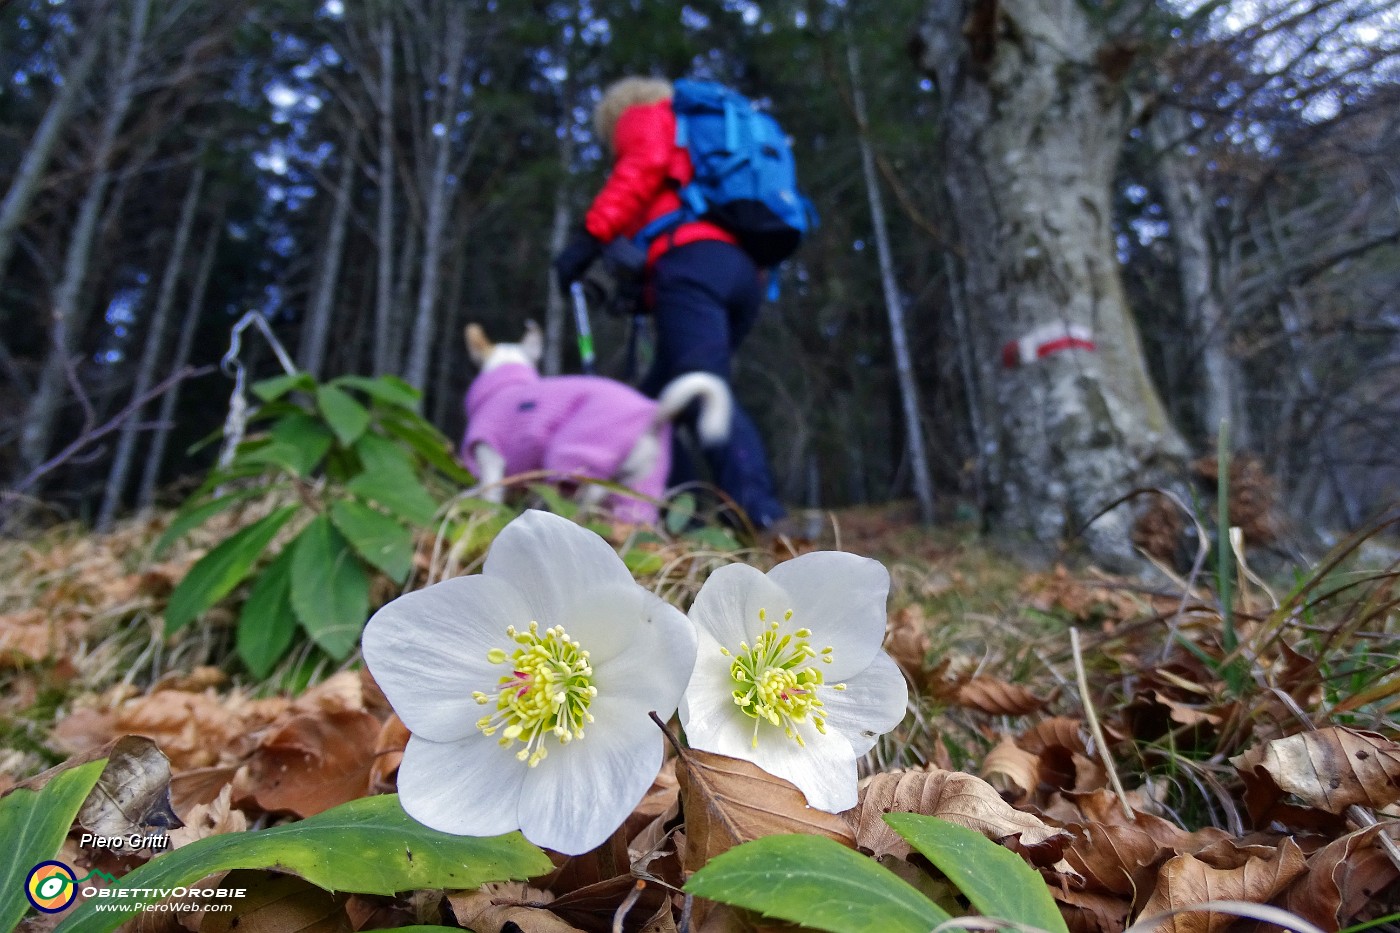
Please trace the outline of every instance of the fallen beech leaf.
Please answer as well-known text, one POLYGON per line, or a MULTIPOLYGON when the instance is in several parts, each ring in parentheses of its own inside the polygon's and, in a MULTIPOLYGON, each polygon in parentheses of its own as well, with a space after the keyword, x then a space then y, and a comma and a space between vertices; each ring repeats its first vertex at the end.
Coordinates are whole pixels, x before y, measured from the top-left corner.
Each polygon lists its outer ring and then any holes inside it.
POLYGON ((921 608, 916 604, 911 604, 891 614, 888 620, 884 643, 885 650, 896 662, 913 684, 922 683, 925 673, 925 660, 931 648, 926 619, 921 608))
MULTIPOLYGON (((747 761, 693 749, 681 750, 676 770, 686 824, 686 842, 678 848, 686 874, 693 873, 714 857, 744 842, 772 834, 801 833, 825 836, 851 848, 856 842, 844 818, 809 807, 803 794, 791 783, 773 776, 747 761)), ((698 930, 710 929, 732 910, 704 899, 695 899, 691 928, 698 930)))
POLYGON ((1010 800, 1019 801, 1032 795, 1040 784, 1039 757, 1024 750, 1010 736, 1004 736, 997 746, 984 757, 980 775, 990 784, 1010 800))
POLYGON ((179 814, 186 814, 198 805, 210 803, 216 799, 222 790, 232 782, 238 769, 236 766, 213 766, 185 771, 172 777, 170 786, 172 807, 179 814))
POLYGON ((1037 696, 1025 687, 990 677, 974 677, 957 686, 952 698, 954 704, 992 715, 1019 716, 1034 712, 1044 707, 1047 701, 1037 696))
POLYGON ((396 786, 397 771, 401 763, 410 732, 397 715, 391 713, 382 725, 374 745, 373 760, 369 774, 369 794, 392 792, 396 786))
MULTIPOLYGON (((1306 861, 1299 846, 1290 838, 1285 838, 1271 859, 1252 858, 1236 869, 1216 869, 1191 855, 1174 856, 1163 865, 1155 889, 1140 912, 1139 918, 1150 918, 1166 911, 1198 905, 1210 900, 1236 900, 1266 904, 1306 871, 1306 861)), ((1233 915, 1207 911, 1189 911, 1166 918, 1156 928, 1167 933, 1221 933, 1239 918, 1233 915)))
POLYGON ((178 848, 200 839, 228 833, 245 831, 249 825, 245 814, 231 806, 232 786, 226 783, 212 802, 194 805, 187 813, 184 826, 171 831, 168 835, 171 849, 178 848))
POLYGON ((1131 899, 1098 892, 1052 887, 1052 893, 1059 904, 1062 914, 1071 933, 1120 933, 1126 928, 1131 906, 1131 899))
POLYGON ((303 818, 366 795, 380 725, 373 715, 366 712, 346 709, 328 714, 294 716, 265 738, 247 764, 252 796, 258 806, 269 812, 290 812, 303 818))
POLYGON ((170 804, 170 762, 153 741, 143 736, 126 736, 116 741, 107 753, 108 760, 96 785, 79 811, 77 823, 94 835, 110 837, 146 834, 149 828, 170 829, 183 825, 170 804))
POLYGON ((1326 930, 1337 929, 1354 921, 1367 906, 1378 905, 1384 892, 1400 878, 1400 872, 1381 848, 1376 838, 1386 824, 1378 824, 1333 841, 1308 857, 1308 872, 1288 889, 1280 905, 1326 930))
POLYGON ((486 883, 475 891, 449 894, 447 900, 457 921, 465 927, 478 933, 501 933, 509 929, 517 929, 525 933, 580 933, 577 929, 549 911, 546 906, 553 901, 552 895, 519 882, 486 883))
POLYGON ((683 751, 676 769, 686 821, 688 844, 684 865, 687 872, 695 871, 713 858, 736 845, 765 836, 784 833, 806 833, 825 836, 852 848, 855 840, 843 817, 810 808, 801 792, 790 783, 769 774, 748 761, 692 749, 683 751))
POLYGON ((41 662, 56 652, 56 648, 62 641, 58 627, 48 613, 41 609, 30 609, 0 615, 0 667, 18 667, 41 662))
MULTIPOLYGON (((640 880, 630 875, 623 875, 562 894, 550 903, 549 909, 563 920, 585 930, 611 930, 614 916, 626 899, 635 889, 640 880)), ((629 928, 633 928, 640 920, 654 918, 662 909, 670 907, 670 894, 666 889, 657 884, 644 884, 628 912, 629 928)))
POLYGON ((350 711, 361 712, 367 709, 365 681, 357 671, 340 671, 321 683, 309 689, 293 702, 294 708, 312 714, 326 714, 350 711))
POLYGON ((1019 835, 1019 847, 1038 865, 1056 862, 1070 837, 1064 831, 1047 825, 1036 816, 1015 809, 1005 802, 989 783, 971 774, 929 769, 875 774, 862 785, 858 805, 843 815, 854 831, 857 846, 878 858, 889 854, 905 860, 911 853, 909 845, 883 821, 882 816, 893 811, 936 816, 982 833, 995 842, 1019 835))
POLYGON ((1149 833, 1134 825, 1092 823, 1075 827, 1074 840, 1064 851, 1065 861, 1085 879, 1087 887, 1093 890, 1110 893, 1131 900, 1137 891, 1150 887, 1154 867, 1172 853, 1161 846, 1149 833))
POLYGON ((1267 775, 1279 789, 1331 814, 1340 814, 1349 806, 1356 804, 1378 809, 1400 800, 1400 745, 1379 734, 1332 726, 1275 740, 1251 749, 1230 760, 1242 772, 1267 775))

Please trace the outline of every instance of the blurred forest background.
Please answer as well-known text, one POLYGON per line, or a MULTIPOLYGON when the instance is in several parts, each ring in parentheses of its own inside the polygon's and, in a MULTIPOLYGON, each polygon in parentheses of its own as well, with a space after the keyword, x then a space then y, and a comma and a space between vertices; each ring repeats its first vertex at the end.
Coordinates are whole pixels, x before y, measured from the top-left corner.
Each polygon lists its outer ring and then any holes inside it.
MULTIPOLYGON (((423 412, 450 437, 461 436, 461 396, 471 376, 459 334, 474 319, 498 339, 515 339, 527 317, 549 322, 551 371, 578 371, 571 330, 547 270, 607 168, 588 124, 603 85, 630 72, 721 79, 768 105, 789 132, 822 225, 784 270, 783 290, 741 352, 735 384, 765 430, 783 496, 795 506, 828 506, 913 497, 943 515, 978 515, 1043 536, 1070 532, 1115 496, 1211 453, 1223 417, 1236 453, 1253 457, 1300 528, 1355 528, 1400 492, 1400 14, 1391 0, 885 0, 879 3, 611 0, 7 0, 0 4, 0 462, 8 507, 42 500, 41 516, 98 522, 160 500, 177 478, 203 471, 218 445, 185 452, 224 423, 233 382, 216 368, 242 315, 261 312, 300 368, 316 376, 397 374, 424 392, 423 412), (1006 368, 1002 345, 1055 321, 1089 327, 1099 348, 1006 368)), ((620 375, 628 322, 594 316, 603 372, 620 375)), ((265 340, 247 334, 241 358, 258 377, 283 371, 265 340)))

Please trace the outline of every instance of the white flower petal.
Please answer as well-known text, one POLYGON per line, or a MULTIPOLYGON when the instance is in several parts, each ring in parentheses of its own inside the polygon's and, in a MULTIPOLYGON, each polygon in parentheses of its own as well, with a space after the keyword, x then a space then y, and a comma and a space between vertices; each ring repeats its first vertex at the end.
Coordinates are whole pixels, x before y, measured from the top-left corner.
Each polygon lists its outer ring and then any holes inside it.
POLYGON ((729 671, 729 659, 719 654, 717 643, 702 633, 695 670, 680 705, 681 724, 691 747, 735 757, 749 758, 755 720, 743 713, 733 700, 734 683, 729 671))
POLYGON ((366 625, 362 641, 364 657, 372 675, 410 731, 432 741, 449 742, 471 735, 482 712, 470 695, 475 690, 493 692, 502 670, 486 660, 489 649, 510 645, 505 630, 510 624, 525 630, 531 617, 529 608, 515 588, 499 580, 477 575, 454 578, 402 596, 378 610, 366 625))
POLYGON ((567 618, 581 622, 576 636, 574 623, 565 623, 570 636, 577 637, 582 647, 589 651, 599 695, 631 702, 644 714, 653 709, 665 720, 675 711, 696 660, 696 629, 681 612, 634 583, 625 588, 590 592, 588 609, 578 609, 567 618), (594 648, 595 642, 621 640, 621 648, 604 653, 594 648))
POLYGON ((520 799, 527 765, 515 759, 513 750, 499 746, 497 740, 474 731, 463 740, 442 743, 429 741, 416 735, 410 737, 398 773, 398 790, 401 804, 410 816, 431 828, 460 835, 493 836, 519 829, 520 799))
POLYGON ((895 662, 882 649, 867 669, 846 680, 847 690, 822 689, 820 696, 825 706, 828 731, 834 729, 846 737, 855 755, 863 755, 874 745, 878 737, 894 728, 902 721, 907 710, 908 688, 904 676, 895 662))
POLYGON ((692 606, 689 616, 692 622, 732 652, 738 653, 740 642, 752 643, 771 621, 780 621, 790 599, 784 591, 758 570, 745 564, 729 564, 715 570, 706 580, 692 606), (768 623, 758 619, 758 610, 767 609, 768 623))
POLYGON ((530 509, 509 523, 498 535, 489 550, 483 569, 484 574, 514 585, 527 601, 534 619, 544 628, 560 623, 560 616, 583 592, 601 586, 634 583, 630 573, 610 545, 596 534, 557 515, 530 509))
POLYGON ((868 667, 882 643, 886 627, 886 603, 889 587, 889 572, 877 561, 842 552, 823 551, 805 554, 777 565, 768 573, 768 579, 785 591, 794 614, 792 624, 795 628, 809 628, 813 633, 811 641, 816 649, 833 646, 833 662, 820 668, 828 683, 841 681, 868 667))
POLYGON ((766 723, 761 727, 758 746, 742 756, 769 773, 793 783, 802 791, 811 807, 836 814, 854 807, 858 800, 856 757, 846 739, 839 733, 828 728, 827 734, 820 733, 809 723, 799 728, 806 746, 800 746, 776 727, 766 723))
POLYGON ((644 713, 626 701, 600 697, 589 707, 596 720, 585 729, 585 737, 563 746, 551 745, 549 755, 527 773, 520 815, 523 835, 535 844, 568 855, 582 854, 602 844, 623 822, 643 796, 661 767, 664 737, 644 713))

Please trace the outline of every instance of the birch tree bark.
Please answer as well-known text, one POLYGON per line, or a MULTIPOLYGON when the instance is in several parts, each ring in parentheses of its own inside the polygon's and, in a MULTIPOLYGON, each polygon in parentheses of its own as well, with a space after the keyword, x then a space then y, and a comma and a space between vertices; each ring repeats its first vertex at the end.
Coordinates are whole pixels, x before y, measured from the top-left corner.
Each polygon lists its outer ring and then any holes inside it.
POLYGON ((395 33, 391 9, 386 4, 380 18, 376 40, 380 70, 376 103, 378 114, 378 153, 377 164, 378 206, 375 237, 377 250, 374 365, 376 376, 397 372, 398 364, 393 336, 395 324, 394 279, 394 190, 396 165, 394 147, 394 69, 395 65, 394 50, 395 33))
MULTIPOLYGON (((158 288, 157 296, 131 391, 131 398, 140 399, 155 384, 159 362, 163 352, 177 284, 183 267, 205 178, 205 169, 202 164, 197 166, 183 201, 176 231, 158 288)), ((121 505, 122 495, 127 486, 136 445, 141 414, 139 409, 121 430, 109 472, 97 520, 98 530, 107 530, 121 505)))
MULTIPOLYGON (((935 80, 944 105, 947 193, 966 255, 959 267, 965 297, 976 322, 971 334, 980 389, 996 415, 990 434, 989 496, 994 524, 1051 542, 1077 531, 1115 497, 1179 469, 1187 452, 1148 377, 1117 269, 1111 229, 1111 185, 1131 112, 1122 84, 1121 55, 1098 14, 1092 20, 1079 0, 930 0, 919 27, 920 64, 935 80)), ((1131 559, 1130 516, 1118 508, 1085 530, 1085 542, 1099 558, 1131 559)))
POLYGON ((79 95, 85 88, 103 44, 105 36, 99 17, 95 16, 85 31, 77 56, 64 71, 62 85, 47 109, 27 148, 0 205, 0 280, 3 278, 14 244, 15 237, 30 205, 40 188, 43 174, 63 130, 69 122, 79 95))
POLYGON ((1222 420, 1230 421, 1230 435, 1237 447, 1249 447, 1247 428, 1240 399, 1238 367, 1230 352, 1231 330, 1227 310, 1219 288, 1217 270, 1222 262, 1212 245, 1210 232, 1213 199, 1200 182, 1201 168, 1188 152, 1192 132, 1185 114, 1175 107, 1163 106, 1149 125, 1154 147, 1158 152, 1157 173, 1170 222, 1171 236, 1176 249, 1183 319, 1198 357, 1198 410, 1203 437, 1214 437, 1222 420))
POLYGON ((433 162, 424 190, 426 209, 421 280, 405 370, 405 381, 421 390, 427 387, 432 343, 436 333, 436 312, 438 303, 446 217, 453 196, 449 169, 457 106, 461 88, 461 70, 465 52, 467 33, 466 8, 456 4, 449 4, 441 60, 443 82, 440 108, 435 108, 433 121, 429 127, 433 140, 433 162))
POLYGON ((117 136, 133 101, 138 67, 144 46, 151 0, 134 0, 126 40, 92 151, 91 166, 93 174, 69 236, 62 276, 55 291, 49 349, 27 412, 20 442, 21 459, 25 472, 36 467, 46 458, 56 427, 70 361, 79 344, 91 308, 82 298, 99 217, 112 177, 111 163, 117 136))
POLYGON ((360 139, 353 127, 344 141, 341 169, 333 196, 334 202, 321 263, 298 350, 298 364, 300 369, 319 379, 322 374, 329 335, 350 213, 352 190, 357 166, 356 151, 360 139))
POLYGON ((931 525, 934 519, 934 496, 921 421, 917 386, 907 339, 902 300, 894 272, 887 227, 872 150, 869 140, 865 98, 856 47, 851 37, 849 23, 846 28, 847 60, 852 83, 852 96, 858 132, 862 168, 876 244, 884 298, 890 325, 891 339, 901 400, 908 454, 922 521, 931 525))
MULTIPOLYGON (((204 244, 170 364, 171 371, 178 371, 188 363, 223 227, 224 208, 220 207, 204 244)), ((178 401, 181 385, 178 383, 162 396, 156 426, 144 464, 137 500, 138 508, 146 508, 153 504, 160 472, 178 401)))

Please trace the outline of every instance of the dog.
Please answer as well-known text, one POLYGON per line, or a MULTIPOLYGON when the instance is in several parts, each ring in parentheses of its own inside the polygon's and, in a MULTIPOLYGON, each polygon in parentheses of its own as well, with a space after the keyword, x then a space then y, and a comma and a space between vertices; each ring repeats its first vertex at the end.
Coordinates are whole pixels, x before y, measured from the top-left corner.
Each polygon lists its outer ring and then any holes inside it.
POLYGON ((484 495, 490 502, 504 501, 503 477, 544 469, 566 484, 582 486, 577 498, 585 505, 604 505, 617 520, 635 524, 656 524, 660 513, 654 502, 617 494, 580 479, 611 480, 626 486, 654 500, 662 497, 671 460, 671 425, 679 415, 696 401, 701 405, 695 433, 705 446, 723 443, 729 434, 732 400, 727 384, 715 374, 690 372, 670 382, 654 401, 628 385, 605 377, 577 375, 542 377, 537 368, 543 350, 543 335, 535 321, 527 321, 522 342, 493 344, 478 324, 468 324, 464 335, 469 355, 479 372, 463 399, 468 423, 459 456, 484 486, 484 495))

